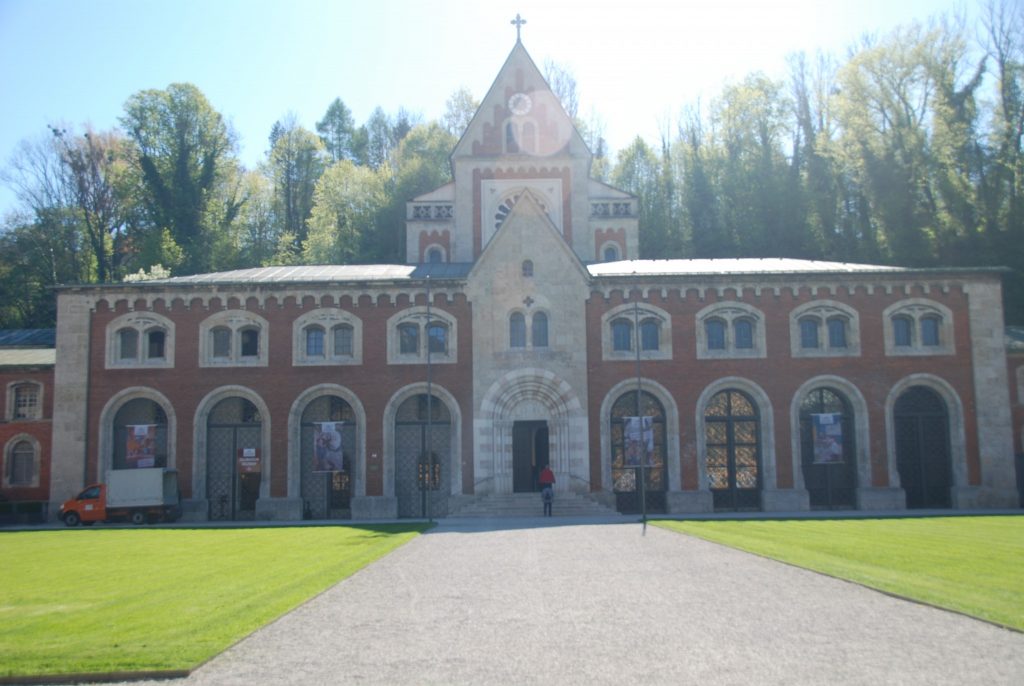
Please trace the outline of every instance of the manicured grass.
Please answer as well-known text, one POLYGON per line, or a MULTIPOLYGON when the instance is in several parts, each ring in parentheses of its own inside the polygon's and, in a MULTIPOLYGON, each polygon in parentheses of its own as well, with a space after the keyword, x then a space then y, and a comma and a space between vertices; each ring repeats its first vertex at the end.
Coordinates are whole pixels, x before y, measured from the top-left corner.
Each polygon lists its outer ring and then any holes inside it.
POLYGON ((913 519, 744 521, 658 521, 657 525, 838 577, 891 593, 957 611, 1024 631, 1024 516, 999 517, 958 517, 913 519))
POLYGON ((382 526, 369 528, 341 527, 199 530, 85 530, 0 533, 0 676, 13 676, 148 670, 179 670, 193 668, 245 636, 416 536, 423 526, 382 526))

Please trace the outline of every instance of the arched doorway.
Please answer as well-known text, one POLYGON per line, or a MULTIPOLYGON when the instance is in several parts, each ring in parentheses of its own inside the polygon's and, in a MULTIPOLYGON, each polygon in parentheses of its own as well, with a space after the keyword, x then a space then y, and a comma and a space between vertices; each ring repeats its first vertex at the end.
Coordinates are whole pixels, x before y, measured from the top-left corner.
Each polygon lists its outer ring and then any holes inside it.
POLYGON ((304 517, 314 519, 342 519, 351 517, 350 503, 357 450, 357 419, 353 408, 343 398, 333 395, 323 395, 308 403, 303 412, 300 425, 300 491, 303 502, 304 517))
POLYGON ((395 414, 395 489, 399 517, 442 517, 448 514, 448 498, 452 476, 451 453, 451 414, 445 403, 436 396, 416 394, 403 401, 395 414))
POLYGON ((513 493, 540 491, 538 480, 540 472, 550 463, 550 450, 548 422, 539 420, 528 420, 513 422, 513 493))
POLYGON ((941 396, 931 389, 924 386, 913 386, 900 395, 894 406, 893 412, 897 469, 906 495, 907 508, 947 508, 951 506, 952 470, 948 409, 941 396))
POLYGON ((640 391, 640 417, 650 417, 653 434, 653 452, 648 458, 647 469, 641 469, 640 462, 627 447, 627 417, 637 417, 638 391, 630 391, 621 395, 613 404, 610 417, 612 482, 618 511, 625 513, 637 513, 641 511, 640 472, 645 472, 644 490, 647 512, 662 513, 667 511, 666 498, 667 480, 666 467, 667 441, 664 409, 660 401, 652 394, 640 391))
POLYGON ((214 520, 254 519, 256 502, 259 497, 262 468, 262 448, 261 443, 262 419, 256 406, 247 399, 239 397, 228 397, 218 402, 209 414, 207 422, 207 492, 210 510, 209 519, 214 520))
POLYGON ((805 486, 808 492, 811 509, 853 509, 856 505, 857 470, 854 418, 848 399, 837 390, 823 387, 811 390, 804 397, 800 406, 801 462, 805 486))
POLYGON ((757 407, 749 396, 739 390, 723 390, 712 397, 705 408, 704 421, 707 476, 715 510, 759 510, 762 484, 760 457, 761 450, 760 419, 757 407))
POLYGON ((136 398, 127 402, 118 409, 113 421, 113 445, 110 465, 112 469, 128 469, 154 467, 167 467, 168 457, 168 424, 165 412, 159 404, 147 398, 136 398))

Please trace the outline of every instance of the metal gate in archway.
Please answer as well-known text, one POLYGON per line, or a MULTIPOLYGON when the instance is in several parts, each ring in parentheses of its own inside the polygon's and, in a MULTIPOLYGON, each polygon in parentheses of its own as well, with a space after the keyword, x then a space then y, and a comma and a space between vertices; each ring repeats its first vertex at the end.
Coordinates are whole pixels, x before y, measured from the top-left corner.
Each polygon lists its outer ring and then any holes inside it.
POLYGON ((905 491, 907 508, 951 508, 952 468, 950 446, 948 412, 945 402, 935 391, 923 386, 916 386, 909 389, 900 396, 894 407, 894 420, 896 459, 901 485, 905 491))
POLYGON ((627 417, 637 416, 637 391, 629 391, 618 398, 613 405, 610 418, 612 463, 612 482, 616 500, 616 508, 620 513, 635 514, 644 510, 648 513, 667 513, 666 491, 667 487, 667 472, 666 465, 667 443, 665 413, 662 404, 653 394, 640 392, 640 417, 651 417, 654 451, 649 457, 647 467, 641 467, 636 459, 631 459, 626 448, 625 427, 627 417), (643 489, 640 488, 640 478, 644 478, 643 489), (640 502, 642 492, 645 502, 640 502))
POLYGON ((399 408, 395 420, 395 488, 399 517, 416 518, 427 516, 442 517, 448 515, 448 498, 451 480, 451 415, 446 405, 434 395, 429 402, 426 393, 407 398, 399 408))
POLYGON ((261 473, 258 468, 262 464, 261 445, 262 428, 260 414, 254 404, 243 398, 235 397, 220 401, 210 413, 207 425, 207 494, 210 520, 249 520, 255 518, 255 505, 260 493, 261 473))
POLYGON ((357 433, 358 429, 355 412, 349 403, 339 396, 325 395, 312 400, 303 411, 300 427, 300 490, 303 501, 303 517, 309 519, 351 519, 351 494, 356 465, 357 433), (325 423, 332 425, 330 433, 338 444, 342 458, 340 468, 325 469, 316 459, 318 430, 322 432, 325 423))

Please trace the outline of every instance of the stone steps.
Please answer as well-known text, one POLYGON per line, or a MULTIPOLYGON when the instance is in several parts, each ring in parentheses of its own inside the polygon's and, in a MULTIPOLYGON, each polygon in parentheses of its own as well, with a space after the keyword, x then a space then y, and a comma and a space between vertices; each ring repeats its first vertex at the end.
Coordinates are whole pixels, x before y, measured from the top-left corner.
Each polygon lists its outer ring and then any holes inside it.
MULTIPOLYGON (((497 494, 481 496, 449 515, 457 517, 534 517, 543 515, 543 504, 541 496, 539 493, 497 494)), ((617 512, 589 498, 569 492, 555 494, 551 515, 560 517, 617 516, 617 512)))

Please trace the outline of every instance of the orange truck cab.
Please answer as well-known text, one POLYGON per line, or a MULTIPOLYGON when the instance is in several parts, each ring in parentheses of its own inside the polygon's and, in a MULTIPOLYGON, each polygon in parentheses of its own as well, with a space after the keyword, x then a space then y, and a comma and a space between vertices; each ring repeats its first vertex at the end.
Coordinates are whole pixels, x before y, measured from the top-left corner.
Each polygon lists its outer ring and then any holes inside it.
POLYGON ((110 471, 106 483, 92 484, 78 494, 61 505, 59 517, 67 526, 90 525, 96 522, 128 521, 137 525, 161 521, 176 521, 181 514, 176 471, 162 468, 110 471))

